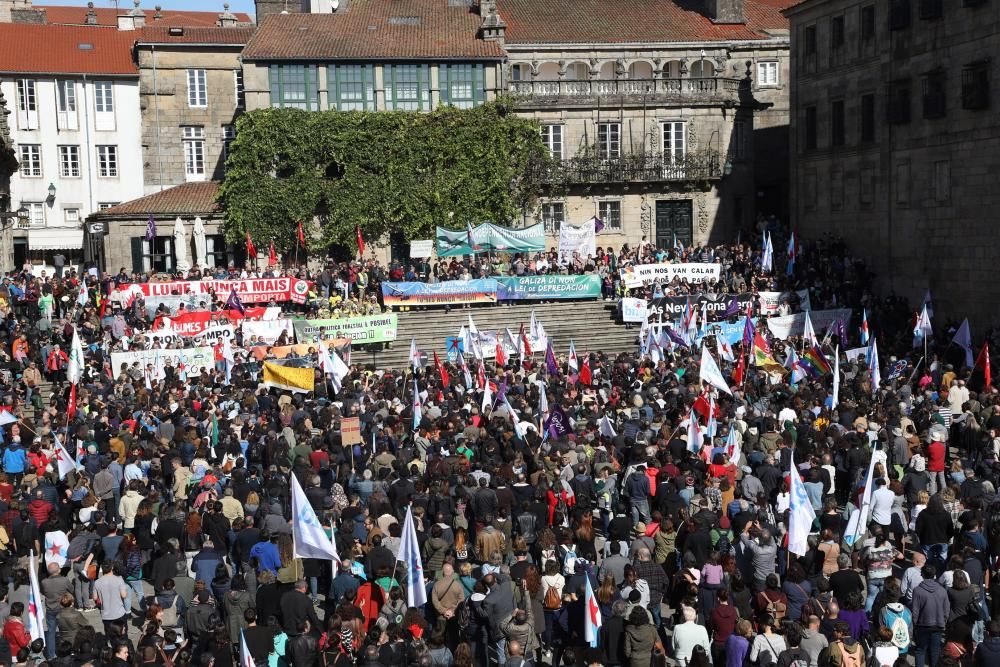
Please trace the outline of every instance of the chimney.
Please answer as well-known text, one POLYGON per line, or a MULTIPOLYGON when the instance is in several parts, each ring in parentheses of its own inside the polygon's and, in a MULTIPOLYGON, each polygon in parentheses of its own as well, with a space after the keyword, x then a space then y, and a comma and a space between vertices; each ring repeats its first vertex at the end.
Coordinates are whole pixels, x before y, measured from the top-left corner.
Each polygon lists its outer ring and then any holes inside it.
POLYGON ((255 6, 256 20, 257 24, 262 23, 265 17, 272 14, 293 13, 309 13, 310 3, 306 0, 255 0, 255 6))
POLYGON ((155 11, 154 16, 154 20, 158 20, 163 18, 162 11, 162 7, 161 5, 157 5, 154 7, 155 11))
POLYGON ((145 26, 145 14, 140 7, 140 0, 134 0, 134 8, 127 13, 117 16, 119 31, 129 31, 141 29, 145 26))
POLYGON ((218 16, 218 25, 221 27, 229 27, 234 26, 237 22, 237 18, 229 11, 230 5, 227 3, 223 4, 224 12, 218 16))
POLYGON ((85 22, 86 25, 98 25, 97 17, 93 2, 88 2, 87 7, 88 7, 88 11, 86 15, 85 22))
POLYGON ((743 9, 743 0, 705 0, 705 8, 707 16, 715 23, 722 24, 741 24, 745 23, 745 17, 743 9))
POLYGON ((506 25, 497 12, 497 4, 496 0, 480 0, 479 9, 479 13, 483 20, 480 29, 481 38, 486 41, 496 41, 502 46, 504 42, 506 25))

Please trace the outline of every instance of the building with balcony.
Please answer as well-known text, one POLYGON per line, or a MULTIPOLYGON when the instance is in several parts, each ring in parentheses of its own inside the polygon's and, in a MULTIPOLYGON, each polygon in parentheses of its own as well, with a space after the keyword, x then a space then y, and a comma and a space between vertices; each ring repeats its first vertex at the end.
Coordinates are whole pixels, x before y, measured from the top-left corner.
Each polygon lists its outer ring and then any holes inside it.
POLYGON ((738 229, 752 225, 757 210, 784 213, 786 196, 788 36, 786 19, 780 13, 795 0, 545 0, 412 0, 402 3, 379 0, 305 0, 292 2, 257 0, 261 26, 243 52, 247 105, 251 109, 272 106, 349 110, 430 110, 441 104, 471 106, 504 94, 514 97, 519 113, 536 121, 554 162, 543 170, 544 198, 513 224, 545 222, 554 246, 560 224, 581 224, 596 215, 606 223, 597 245, 618 246, 646 241, 671 246, 675 237, 686 245, 734 236, 738 229))
POLYGON ((4 95, 0 90, 0 271, 7 272, 13 268, 11 227, 13 223, 10 190, 11 177, 18 167, 13 142, 9 130, 8 117, 10 113, 7 107, 4 95))
POLYGON ((927 289, 949 297, 935 305, 936 317, 970 318, 976 328, 998 323, 992 305, 1000 292, 989 271, 1000 260, 993 213, 1000 205, 996 176, 1000 171, 1000 118, 995 87, 1000 56, 1000 4, 986 0, 807 0, 784 12, 791 22, 794 67, 792 71, 792 222, 803 234, 819 238, 828 232, 843 236, 876 272, 879 287, 918 302, 927 289))

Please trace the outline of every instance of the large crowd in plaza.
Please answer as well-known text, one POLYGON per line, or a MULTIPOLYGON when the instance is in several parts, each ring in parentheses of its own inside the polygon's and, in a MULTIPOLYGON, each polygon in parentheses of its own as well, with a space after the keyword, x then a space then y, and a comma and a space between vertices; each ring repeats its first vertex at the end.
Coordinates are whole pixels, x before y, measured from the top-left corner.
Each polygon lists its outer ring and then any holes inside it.
MULTIPOLYGON (((277 358, 270 344, 257 355, 239 332, 198 373, 172 361, 114 369, 111 355, 146 348, 150 334, 177 310, 129 289, 150 276, 72 271, 37 278, 20 271, 2 280, 0 512, 0 664, 64 667, 143 665, 273 667, 539 665, 730 667, 1000 666, 998 563, 1000 552, 1000 395, 992 385, 988 352, 952 344, 959 323, 933 319, 934 300, 915 304, 875 292, 872 271, 838 239, 790 239, 775 222, 761 221, 752 241, 684 248, 625 247, 563 261, 549 254, 472 256, 385 266, 373 259, 329 264, 319 272, 271 267, 195 271, 180 278, 246 279, 292 276, 311 282, 304 304, 267 303, 317 319, 377 314, 381 282, 557 274, 599 274, 604 299, 752 295, 750 309, 727 315, 744 326, 731 344, 705 327, 675 329, 654 318, 637 326, 635 351, 612 357, 591 340, 579 357, 562 340, 497 361, 473 342, 459 358, 442 360, 426 349, 400 369, 344 361, 345 372, 333 374, 318 341, 289 353, 314 373, 315 391, 294 393, 261 383, 261 364, 277 358), (777 336, 756 301, 760 292, 793 294, 807 289, 811 310, 850 309, 851 319, 814 332, 777 336), (621 269, 646 263, 720 264, 718 281, 625 286, 621 269), (340 561, 303 556, 302 531, 314 515, 340 561), (358 418, 359 438, 345 444, 342 421, 358 418), (925 314, 933 329, 913 345, 925 314), (308 511, 292 502, 301 491, 308 511)), ((217 292, 184 309, 214 314, 246 309, 233 295, 217 292)), ((778 317, 801 310, 793 298, 778 306, 778 317)), ((194 345, 173 337, 163 348, 194 345)))

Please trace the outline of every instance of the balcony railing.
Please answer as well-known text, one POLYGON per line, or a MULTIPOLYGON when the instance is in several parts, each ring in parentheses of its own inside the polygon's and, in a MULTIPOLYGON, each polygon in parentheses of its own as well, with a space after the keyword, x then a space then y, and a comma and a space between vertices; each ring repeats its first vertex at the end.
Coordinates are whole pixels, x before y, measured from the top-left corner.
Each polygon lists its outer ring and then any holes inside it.
POLYGON ((698 97, 713 98, 738 96, 741 81, 737 79, 712 77, 708 78, 621 79, 617 80, 550 80, 512 81, 509 85, 509 92, 515 96, 524 98, 555 97, 578 98, 612 96, 640 97, 646 96, 698 97))
POLYGON ((671 158, 667 156, 642 154, 636 155, 626 155, 614 158, 603 158, 588 156, 550 162, 540 167, 542 183, 576 185, 615 183, 684 181, 701 181, 722 179, 723 173, 723 163, 721 153, 713 152, 690 153, 682 158, 671 158))

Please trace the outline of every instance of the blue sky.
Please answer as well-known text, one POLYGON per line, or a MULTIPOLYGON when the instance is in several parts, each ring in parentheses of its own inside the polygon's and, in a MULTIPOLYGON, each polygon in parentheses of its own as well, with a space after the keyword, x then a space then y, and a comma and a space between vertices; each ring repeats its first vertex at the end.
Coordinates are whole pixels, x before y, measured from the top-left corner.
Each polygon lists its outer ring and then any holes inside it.
MULTIPOLYGON (((232 12, 244 12, 254 15, 254 0, 142 0, 141 7, 145 10, 151 10, 154 6, 159 5, 166 9, 182 9, 221 12, 224 2, 228 2, 232 12)), ((87 0, 35 0, 36 5, 86 6, 87 0)), ((114 8, 116 4, 109 0, 94 0, 96 7, 114 8)), ((120 0, 118 4, 120 8, 132 8, 133 0, 120 0)))

